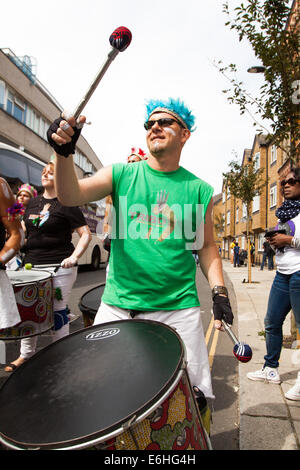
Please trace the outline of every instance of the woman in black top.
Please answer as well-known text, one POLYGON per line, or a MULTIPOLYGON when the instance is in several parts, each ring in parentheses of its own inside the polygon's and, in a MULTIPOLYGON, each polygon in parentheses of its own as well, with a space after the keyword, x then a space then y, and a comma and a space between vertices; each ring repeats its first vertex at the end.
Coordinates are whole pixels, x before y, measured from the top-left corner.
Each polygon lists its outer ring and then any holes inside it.
MULTIPOLYGON (((45 265, 45 270, 50 271, 49 264, 60 264, 61 266, 56 273, 53 273, 53 288, 56 295, 54 299, 54 323, 53 342, 69 333, 68 314, 67 303, 77 275, 77 261, 86 250, 91 239, 91 234, 81 210, 77 207, 66 207, 61 205, 56 196, 54 184, 54 163, 49 163, 42 171, 42 185, 44 189, 43 195, 31 199, 25 212, 22 224, 26 232, 25 264, 29 263, 33 265, 45 265), (72 234, 75 229, 80 238, 75 248, 72 243, 72 234)), ((21 340, 21 348, 20 357, 4 369, 10 373, 35 353, 37 336, 21 340)))

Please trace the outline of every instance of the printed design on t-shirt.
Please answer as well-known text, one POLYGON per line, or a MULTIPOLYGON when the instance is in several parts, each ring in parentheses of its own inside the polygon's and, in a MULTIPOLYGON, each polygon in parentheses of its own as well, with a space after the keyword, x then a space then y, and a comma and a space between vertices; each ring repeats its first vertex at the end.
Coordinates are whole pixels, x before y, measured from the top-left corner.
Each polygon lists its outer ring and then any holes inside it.
POLYGON ((157 193, 156 204, 151 207, 151 214, 145 214, 139 211, 129 211, 130 217, 133 220, 138 223, 148 225, 148 230, 146 238, 150 239, 151 238, 155 239, 155 243, 162 242, 168 238, 170 238, 170 236, 173 232, 175 227, 176 220, 174 212, 167 203, 169 194, 166 190, 161 190, 157 193))
POLYGON ((290 236, 294 236, 295 234, 295 226, 294 222, 290 220, 284 223, 278 223, 275 229, 276 230, 285 230, 285 234, 290 236))
POLYGON ((43 209, 40 213, 40 218, 39 227, 40 227, 48 220, 50 213, 49 209, 50 209, 51 204, 47 203, 48 204, 45 204, 43 209))
POLYGON ((32 214, 29 216, 29 220, 32 220, 32 224, 38 228, 40 228, 49 218, 50 214, 50 210, 51 204, 47 203, 46 205, 45 203, 43 210, 41 210, 39 214, 32 214))
MULTIPOLYGON (((162 215, 165 219, 166 224, 164 229, 162 233, 156 241, 155 243, 161 242, 167 238, 169 238, 175 227, 175 217, 174 213, 170 208, 167 202, 169 194, 166 190, 161 190, 158 194, 157 199, 157 203, 152 210, 155 215, 163 214, 162 215)), ((148 233, 148 238, 150 237, 151 231, 151 227, 148 233)))

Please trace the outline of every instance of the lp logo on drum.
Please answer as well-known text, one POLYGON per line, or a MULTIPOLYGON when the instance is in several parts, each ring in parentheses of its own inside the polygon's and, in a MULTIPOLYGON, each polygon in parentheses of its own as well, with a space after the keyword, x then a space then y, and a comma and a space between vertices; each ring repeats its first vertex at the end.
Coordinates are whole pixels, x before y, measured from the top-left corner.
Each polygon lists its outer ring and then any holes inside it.
POLYGON ((121 331, 117 328, 106 328, 108 329, 104 329, 96 331, 91 333, 86 336, 86 340, 94 340, 105 339, 116 335, 121 331))

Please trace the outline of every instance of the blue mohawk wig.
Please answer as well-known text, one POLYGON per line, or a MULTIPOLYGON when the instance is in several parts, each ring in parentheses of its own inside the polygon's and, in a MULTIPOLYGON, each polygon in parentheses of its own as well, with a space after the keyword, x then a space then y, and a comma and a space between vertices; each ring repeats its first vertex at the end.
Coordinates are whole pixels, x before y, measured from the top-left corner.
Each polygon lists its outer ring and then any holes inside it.
POLYGON ((170 98, 166 100, 150 100, 146 105, 146 122, 149 118, 154 112, 167 112, 174 116, 181 122, 183 126, 190 130, 192 133, 195 129, 194 125, 195 123, 195 118, 187 107, 184 102, 179 99, 170 98))

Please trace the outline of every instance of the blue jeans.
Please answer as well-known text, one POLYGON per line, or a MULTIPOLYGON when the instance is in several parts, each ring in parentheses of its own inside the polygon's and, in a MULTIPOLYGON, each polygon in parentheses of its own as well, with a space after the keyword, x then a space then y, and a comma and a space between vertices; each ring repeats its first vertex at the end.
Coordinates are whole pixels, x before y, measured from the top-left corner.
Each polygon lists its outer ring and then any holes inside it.
POLYGON ((265 362, 264 366, 275 368, 279 367, 279 360, 282 347, 283 335, 282 329, 283 323, 288 313, 292 309, 294 314, 297 327, 300 333, 300 270, 292 274, 287 275, 276 272, 276 274, 270 292, 266 317, 264 321, 265 325, 267 354, 264 356, 265 362))

